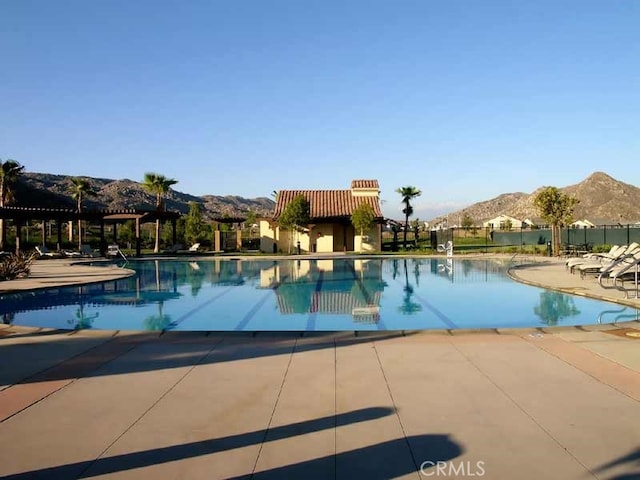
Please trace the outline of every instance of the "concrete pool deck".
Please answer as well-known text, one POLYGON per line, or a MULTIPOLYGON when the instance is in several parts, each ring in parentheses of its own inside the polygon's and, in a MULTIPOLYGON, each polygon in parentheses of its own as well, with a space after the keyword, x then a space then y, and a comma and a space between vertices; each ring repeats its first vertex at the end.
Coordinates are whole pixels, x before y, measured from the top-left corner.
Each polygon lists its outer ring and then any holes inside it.
MULTIPOLYGON (((0 476, 11 478, 187 478, 450 478, 527 479, 640 478, 640 337, 640 321, 577 327, 551 327, 514 330, 353 333, 191 333, 171 332, 57 331, 0 325, 0 476)), ((566 273, 562 261, 544 260, 512 271, 519 280, 590 296, 593 281, 566 273)), ((33 277, 18 284, 17 290, 29 282, 51 282, 54 270, 78 281, 78 266, 57 266, 64 261, 49 260, 36 263, 33 277)), ((600 289, 592 292, 619 301, 617 291, 600 289)), ((95 281, 97 272, 90 272, 87 281, 95 281)))

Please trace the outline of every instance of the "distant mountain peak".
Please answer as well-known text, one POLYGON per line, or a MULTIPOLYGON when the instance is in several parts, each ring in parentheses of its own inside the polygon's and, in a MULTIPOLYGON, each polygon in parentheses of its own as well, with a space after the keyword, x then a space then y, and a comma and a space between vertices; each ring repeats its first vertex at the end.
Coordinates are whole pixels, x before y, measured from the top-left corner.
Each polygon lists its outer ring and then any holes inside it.
MULTIPOLYGON (((595 171, 578 184, 559 188, 565 193, 578 199, 579 203, 576 207, 574 214, 574 219, 582 219, 609 220, 612 224, 623 223, 634 223, 640 219, 640 188, 620 181, 603 172, 595 171)), ((448 217, 450 226, 452 226, 451 218, 461 218, 466 214, 470 216, 477 225, 503 214, 520 219, 539 217, 539 213, 534 204, 535 195, 544 187, 539 187, 530 194, 518 193, 502 194, 490 200, 479 202, 456 212, 431 220, 432 226, 442 222, 444 218, 448 217)))

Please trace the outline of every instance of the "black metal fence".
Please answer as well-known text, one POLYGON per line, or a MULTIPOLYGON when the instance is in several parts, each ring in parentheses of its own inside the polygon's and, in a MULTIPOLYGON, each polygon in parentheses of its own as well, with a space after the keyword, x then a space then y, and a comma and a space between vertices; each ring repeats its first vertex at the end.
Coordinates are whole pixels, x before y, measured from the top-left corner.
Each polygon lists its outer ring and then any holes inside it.
MULTIPOLYGON (((526 246, 528 250, 546 252, 547 246, 552 240, 551 228, 532 229, 528 228, 523 228, 504 230, 498 230, 482 227, 454 228, 427 231, 417 231, 417 240, 415 231, 407 231, 407 244, 402 243, 404 232, 383 231, 383 250, 437 249, 448 241, 452 241, 455 251, 476 251, 489 252, 499 250, 515 251, 526 246)), ((640 225, 607 225, 594 228, 562 228, 560 241, 564 248, 572 248, 577 251, 590 250, 597 246, 627 245, 633 242, 640 242, 640 225)))

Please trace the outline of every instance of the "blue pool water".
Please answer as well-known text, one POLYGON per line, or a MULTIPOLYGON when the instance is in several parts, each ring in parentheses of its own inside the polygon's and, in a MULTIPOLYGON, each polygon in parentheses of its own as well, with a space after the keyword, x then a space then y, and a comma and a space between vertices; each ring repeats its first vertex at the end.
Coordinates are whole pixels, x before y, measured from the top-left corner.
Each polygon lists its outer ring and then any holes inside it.
POLYGON ((527 327, 607 323, 639 318, 639 313, 636 309, 527 286, 513 281, 506 276, 506 262, 496 260, 396 259, 341 259, 267 261, 263 260, 140 261, 129 264, 138 274, 127 279, 84 286, 48 289, 0 296, 0 313, 4 322, 19 325, 68 329, 87 328, 125 330, 253 331, 293 331, 390 330, 527 327))

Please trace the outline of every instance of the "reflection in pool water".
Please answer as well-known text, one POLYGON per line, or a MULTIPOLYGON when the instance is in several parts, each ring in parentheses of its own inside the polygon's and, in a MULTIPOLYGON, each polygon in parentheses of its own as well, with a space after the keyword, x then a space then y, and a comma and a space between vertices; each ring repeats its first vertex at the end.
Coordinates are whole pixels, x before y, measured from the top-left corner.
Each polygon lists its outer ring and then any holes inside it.
POLYGON ((389 330, 486 328, 584 324, 638 318, 638 310, 522 285, 506 277, 506 263, 496 260, 479 260, 422 258, 388 259, 347 258, 284 260, 224 260, 218 258, 198 261, 138 261, 129 265, 138 272, 134 277, 106 283, 0 295, 0 313, 5 323, 56 328, 88 328, 126 330, 153 330, 256 331, 279 330, 302 331, 327 330, 389 330))

